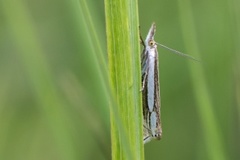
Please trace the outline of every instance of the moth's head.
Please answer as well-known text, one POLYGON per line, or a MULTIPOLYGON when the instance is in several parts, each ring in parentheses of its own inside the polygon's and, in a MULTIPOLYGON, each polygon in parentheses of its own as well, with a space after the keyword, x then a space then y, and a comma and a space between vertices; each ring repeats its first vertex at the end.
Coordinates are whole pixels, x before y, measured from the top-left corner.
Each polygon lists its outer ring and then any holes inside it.
POLYGON ((151 48, 156 48, 157 46, 156 42, 152 39, 148 41, 148 46, 151 48))
POLYGON ((149 31, 145 40, 145 45, 150 48, 156 48, 157 46, 155 41, 154 40, 154 36, 156 31, 156 27, 155 23, 153 23, 149 31))

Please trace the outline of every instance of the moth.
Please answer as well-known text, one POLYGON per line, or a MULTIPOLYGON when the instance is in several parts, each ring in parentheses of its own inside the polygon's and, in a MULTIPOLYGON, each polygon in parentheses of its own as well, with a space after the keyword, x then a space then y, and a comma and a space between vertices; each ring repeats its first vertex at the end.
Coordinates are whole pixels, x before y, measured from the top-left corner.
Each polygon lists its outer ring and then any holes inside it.
POLYGON ((155 41, 154 42, 154 37, 156 29, 156 26, 154 22, 151 27, 145 40, 144 42, 141 37, 141 39, 144 47, 141 57, 142 79, 142 98, 143 112, 144 122, 143 120, 144 128, 144 135, 143 140, 145 144, 153 139, 157 139, 160 140, 162 136, 161 118, 160 107, 161 107, 160 100, 159 76, 158 65, 158 58, 157 45, 155 41))
POLYGON ((178 51, 161 44, 154 41, 154 37, 156 30, 156 26, 154 22, 149 30, 149 31, 145 40, 144 42, 142 38, 140 35, 141 40, 141 44, 142 43, 144 47, 143 51, 141 55, 142 82, 142 90, 141 88, 142 94, 143 116, 143 134, 144 132, 143 138, 143 142, 146 143, 154 139, 160 140, 162 136, 161 111, 160 113, 161 106, 160 93, 160 88, 159 69, 157 45, 169 50, 176 54, 189 58, 196 61, 201 62, 191 56, 178 51))

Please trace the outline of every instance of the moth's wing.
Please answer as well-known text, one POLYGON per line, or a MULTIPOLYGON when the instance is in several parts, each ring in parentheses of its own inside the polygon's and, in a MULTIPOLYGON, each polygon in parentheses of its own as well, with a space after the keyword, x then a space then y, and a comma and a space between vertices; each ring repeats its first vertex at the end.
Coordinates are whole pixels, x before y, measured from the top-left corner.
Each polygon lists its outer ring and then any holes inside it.
POLYGON ((154 81, 154 90, 155 88, 154 93, 155 95, 154 96, 156 97, 154 101, 154 107, 153 109, 156 114, 156 122, 155 127, 156 125, 155 134, 156 135, 154 135, 156 139, 161 139, 162 134, 161 117, 161 111, 160 113, 161 105, 160 88, 160 82, 159 75, 159 71, 157 70, 159 70, 158 66, 159 68, 158 53, 156 48, 155 66, 154 81))

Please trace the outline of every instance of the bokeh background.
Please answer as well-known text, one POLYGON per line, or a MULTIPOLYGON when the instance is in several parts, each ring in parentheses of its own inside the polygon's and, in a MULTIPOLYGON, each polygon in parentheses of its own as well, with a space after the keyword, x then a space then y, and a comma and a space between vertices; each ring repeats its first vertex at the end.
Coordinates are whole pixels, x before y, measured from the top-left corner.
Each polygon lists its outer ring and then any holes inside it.
MULTIPOLYGON (((0 160, 38 160, 111 159, 108 101, 109 95, 107 87, 107 62, 104 9, 104 1, 88 0, 53 1, 21 0, 11 0, 7 1, 0 1, 0 160)), ((145 145, 145 157, 152 160, 162 159, 166 160, 193 159, 230 159, 235 160, 240 159, 240 126, 240 57, 239 53, 240 49, 240 3, 236 0, 201 1, 193 0, 162 1, 151 0, 145 1, 139 0, 139 18, 142 36, 146 35, 153 20, 157 25, 156 41, 188 54, 195 55, 200 59, 200 63, 175 55, 159 47, 159 52, 163 133, 163 139, 159 141, 154 141, 145 145), (194 32, 194 46, 197 46, 199 54, 187 53, 192 50, 188 42, 194 32), (196 66, 201 68, 202 73, 198 73, 196 66), (198 89, 204 88, 206 92, 202 92, 198 89), (189 19, 193 20, 189 26, 189 19), (200 78, 198 86, 198 75, 200 78)))

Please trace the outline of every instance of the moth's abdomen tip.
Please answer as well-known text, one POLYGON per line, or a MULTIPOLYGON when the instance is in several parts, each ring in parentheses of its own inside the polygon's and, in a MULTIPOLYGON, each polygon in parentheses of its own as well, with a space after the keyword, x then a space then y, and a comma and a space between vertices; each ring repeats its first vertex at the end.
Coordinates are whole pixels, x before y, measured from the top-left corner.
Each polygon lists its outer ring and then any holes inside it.
POLYGON ((162 138, 162 131, 158 131, 160 132, 157 132, 154 136, 157 140, 161 140, 162 138))
POLYGON ((155 137, 157 140, 161 140, 162 138, 162 133, 158 134, 156 134, 155 137))

